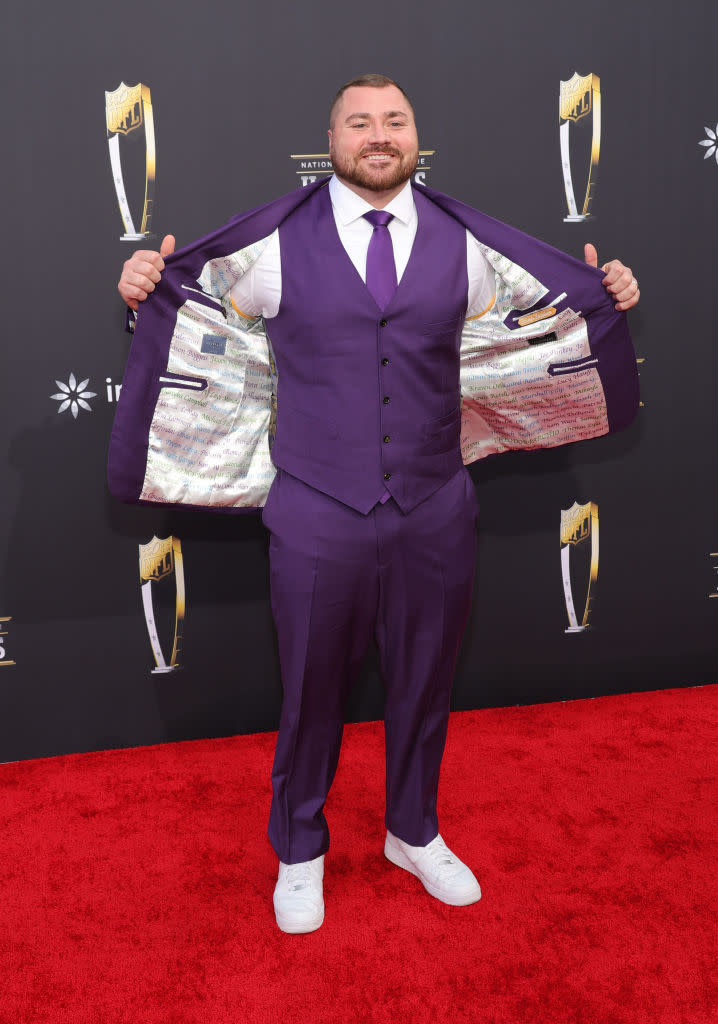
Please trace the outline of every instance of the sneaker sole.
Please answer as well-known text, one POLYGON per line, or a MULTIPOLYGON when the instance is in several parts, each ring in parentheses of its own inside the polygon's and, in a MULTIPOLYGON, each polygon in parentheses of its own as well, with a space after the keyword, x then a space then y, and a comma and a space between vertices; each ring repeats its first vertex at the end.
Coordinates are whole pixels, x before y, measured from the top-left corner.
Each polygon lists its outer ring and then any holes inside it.
POLYGON ((417 877, 426 890, 434 897, 445 904, 455 906, 466 906, 477 902, 481 897, 481 892, 478 883, 476 890, 463 896, 451 896, 438 889, 421 876, 414 865, 402 851, 390 844, 387 838, 385 842, 384 852, 385 856, 390 862, 417 877))
POLYGON ((298 934, 309 933, 319 929, 323 922, 324 918, 324 910, 323 907, 321 913, 305 922, 300 922, 290 917, 285 917, 275 912, 275 917, 278 928, 284 932, 290 934, 298 934))

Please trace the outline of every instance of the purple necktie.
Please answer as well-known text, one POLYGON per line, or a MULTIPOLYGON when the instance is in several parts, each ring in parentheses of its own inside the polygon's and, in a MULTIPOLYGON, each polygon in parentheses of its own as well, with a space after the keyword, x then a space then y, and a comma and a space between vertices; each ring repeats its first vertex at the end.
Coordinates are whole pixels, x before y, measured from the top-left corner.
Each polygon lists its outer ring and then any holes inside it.
MULTIPOLYGON (((373 233, 367 250, 366 279, 367 287, 380 308, 384 310, 393 296, 397 286, 396 269, 392 242, 388 227, 389 222, 393 219, 393 215, 380 210, 373 210, 362 215, 373 225, 373 233)), ((384 505, 391 496, 390 492, 385 488, 378 504, 384 505)))
POLYGON ((380 308, 384 310, 388 305, 397 287, 396 269, 392 242, 388 227, 389 222, 393 219, 393 215, 384 211, 373 210, 362 215, 373 225, 373 233, 368 246, 366 268, 366 285, 380 308))

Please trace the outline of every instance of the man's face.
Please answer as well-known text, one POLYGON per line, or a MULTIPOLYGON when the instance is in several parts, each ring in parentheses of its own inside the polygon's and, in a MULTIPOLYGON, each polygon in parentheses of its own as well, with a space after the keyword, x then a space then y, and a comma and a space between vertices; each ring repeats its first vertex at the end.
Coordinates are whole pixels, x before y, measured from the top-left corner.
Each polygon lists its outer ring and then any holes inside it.
POLYGON ((366 192, 370 202, 379 194, 390 193, 397 194, 413 172, 418 162, 418 141, 412 108, 400 90, 394 86, 377 88, 363 86, 346 89, 334 114, 333 124, 329 131, 330 154, 336 176, 360 194, 366 192))

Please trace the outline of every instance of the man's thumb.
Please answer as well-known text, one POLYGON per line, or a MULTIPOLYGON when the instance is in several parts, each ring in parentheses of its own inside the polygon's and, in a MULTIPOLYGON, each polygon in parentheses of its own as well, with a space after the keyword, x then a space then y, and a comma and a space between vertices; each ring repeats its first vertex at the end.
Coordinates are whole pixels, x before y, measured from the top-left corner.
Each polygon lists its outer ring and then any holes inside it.
POLYGON ((160 249, 160 256, 163 258, 173 253, 175 248, 175 237, 172 235, 166 235, 162 241, 160 249))
POLYGON ((584 246, 584 257, 587 264, 594 267, 598 267, 598 262, 597 251, 594 245, 590 243, 586 243, 584 246))

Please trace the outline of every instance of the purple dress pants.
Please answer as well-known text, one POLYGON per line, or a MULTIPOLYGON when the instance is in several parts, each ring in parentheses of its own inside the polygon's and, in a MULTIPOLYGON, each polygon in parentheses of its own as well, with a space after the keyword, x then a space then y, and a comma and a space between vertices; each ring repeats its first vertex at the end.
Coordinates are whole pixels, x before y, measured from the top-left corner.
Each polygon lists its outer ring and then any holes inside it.
POLYGON ((329 849, 329 832, 323 809, 337 766, 343 730, 345 702, 373 634, 376 638, 385 686, 386 828, 410 845, 427 845, 438 833, 436 802, 440 765, 446 738, 453 673, 471 602, 476 544, 477 499, 469 474, 463 469, 407 515, 391 499, 364 515, 279 470, 262 517, 270 532, 271 601, 277 632, 284 695, 272 776, 273 793, 268 837, 281 861, 289 864, 313 859, 329 849))

